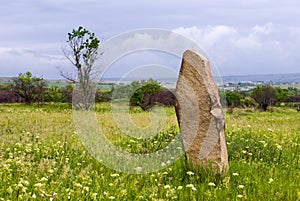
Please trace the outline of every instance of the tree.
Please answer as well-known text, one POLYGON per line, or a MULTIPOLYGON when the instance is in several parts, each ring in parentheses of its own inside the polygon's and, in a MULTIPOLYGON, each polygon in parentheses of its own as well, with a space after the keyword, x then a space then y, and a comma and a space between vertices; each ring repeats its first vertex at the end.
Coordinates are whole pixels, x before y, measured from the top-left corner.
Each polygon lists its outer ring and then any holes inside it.
POLYGON ((149 108, 149 101, 151 97, 152 96, 162 90, 160 83, 155 80, 151 78, 149 80, 145 81, 133 81, 131 84, 130 91, 131 89, 130 105, 133 106, 139 106, 144 110, 150 109, 149 108))
POLYGON ((41 103, 43 95, 44 94, 46 89, 46 85, 43 78, 33 77, 31 72, 27 72, 23 74, 19 74, 18 78, 16 78, 12 81, 14 82, 13 87, 13 91, 19 95, 24 99, 26 103, 30 104, 37 101, 41 103))
POLYGON ((77 73, 77 79, 65 74, 60 70, 60 74, 65 78, 70 81, 77 84, 76 92, 75 98, 76 98, 75 102, 78 107, 85 110, 89 110, 93 104, 95 96, 95 85, 92 81, 95 74, 94 64, 98 56, 98 51, 100 40, 94 36, 95 34, 80 26, 77 30, 73 29, 71 33, 68 33, 68 38, 67 42, 68 44, 68 48, 63 50, 65 56, 72 64, 75 68, 77 73))
POLYGON ((275 88, 271 86, 267 85, 268 86, 257 86, 257 87, 253 89, 252 96, 254 99, 264 111, 266 111, 268 106, 271 105, 273 105, 276 101, 277 98, 276 93, 277 93, 275 88))
POLYGON ((276 92, 277 101, 282 102, 288 98, 290 96, 287 90, 285 90, 279 87, 276 88, 277 94, 276 92))
POLYGON ((240 93, 233 91, 226 91, 226 101, 228 106, 231 107, 239 106, 241 103, 242 95, 240 93))

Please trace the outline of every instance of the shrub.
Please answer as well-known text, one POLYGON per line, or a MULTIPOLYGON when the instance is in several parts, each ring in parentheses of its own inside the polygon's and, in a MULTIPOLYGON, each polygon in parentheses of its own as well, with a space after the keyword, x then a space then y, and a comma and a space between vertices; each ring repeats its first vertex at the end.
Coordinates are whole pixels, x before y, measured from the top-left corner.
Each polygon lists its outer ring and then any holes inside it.
POLYGON ((287 90, 285 90, 279 87, 277 87, 276 90, 276 95, 277 101, 281 102, 287 99, 290 95, 287 90))
POLYGON ((111 101, 112 97, 112 92, 114 91, 110 90, 104 90, 106 91, 102 90, 98 90, 96 94, 96 102, 107 102, 111 101))
POLYGON ((228 106, 231 107, 240 106, 241 104, 242 95, 237 92, 233 91, 226 91, 226 101, 228 106))
POLYGON ((56 86, 53 86, 49 88, 48 87, 44 96, 44 101, 47 102, 64 102, 64 98, 63 97, 64 95, 61 89, 62 88, 60 88, 56 86))
POLYGON ((283 101, 288 103, 295 102, 300 102, 300 93, 299 95, 295 95, 290 97, 283 101))
POLYGON ((13 91, 23 98, 24 98, 25 102, 29 104, 33 103, 34 102, 41 102, 44 94, 46 90, 46 86, 45 82, 43 78, 33 77, 31 72, 27 72, 23 74, 19 74, 18 78, 14 79, 13 91))
POLYGON ((147 106, 149 101, 147 100, 156 93, 160 92, 162 89, 160 83, 152 79, 147 80, 149 81, 133 81, 130 86, 132 87, 130 88, 132 96, 130 98, 130 106, 139 106, 144 110, 149 109, 147 106))
POLYGON ((252 96, 254 99, 264 111, 266 111, 268 106, 271 105, 273 105, 276 101, 277 99, 276 94, 276 90, 274 87, 267 85, 265 86, 258 86, 255 88, 253 90, 252 96))
POLYGON ((68 84, 67 86, 61 89, 63 95, 62 99, 63 97, 63 102, 65 102, 71 104, 72 104, 72 98, 73 88, 74 88, 72 84, 68 84))
POLYGON ((241 103, 245 108, 249 108, 250 107, 254 108, 258 106, 257 102, 252 98, 248 96, 246 97, 242 99, 241 98, 241 103))
POLYGON ((167 89, 162 89, 161 91, 154 93, 145 93, 144 96, 143 102, 142 102, 141 107, 144 111, 145 110, 152 108, 156 103, 158 103, 165 106, 173 106, 175 105, 176 97, 173 92, 167 89))
POLYGON ((20 102, 24 102, 24 98, 21 97, 21 96, 14 92, 6 89, 7 90, 4 90, 0 91, 0 103, 11 103, 20 102))

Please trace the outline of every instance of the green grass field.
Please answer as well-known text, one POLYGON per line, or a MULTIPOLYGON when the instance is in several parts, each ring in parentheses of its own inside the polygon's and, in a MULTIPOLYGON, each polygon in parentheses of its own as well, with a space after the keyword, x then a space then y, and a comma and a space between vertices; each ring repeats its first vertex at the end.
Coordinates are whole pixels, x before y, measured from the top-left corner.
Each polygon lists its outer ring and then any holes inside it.
MULTIPOLYGON (((127 174, 111 170, 94 159, 84 148, 76 133, 73 121, 72 110, 68 105, 60 104, 49 104, 42 107, 17 104, 2 104, 0 110, 0 200, 115 200, 249 200, 286 200, 291 201, 300 200, 300 113, 293 109, 287 108, 274 108, 274 112, 253 112, 240 109, 235 110, 233 114, 226 114, 226 134, 230 168, 228 174, 223 177, 214 177, 209 173, 200 172, 195 174, 187 169, 184 156, 173 164, 158 172, 146 174, 127 174)), ((163 132, 145 142, 140 140, 131 140, 123 136, 118 128, 112 125, 113 120, 108 104, 99 104, 96 109, 99 122, 109 134, 109 139, 125 149, 141 153, 160 149, 167 145, 178 132, 175 113, 172 108, 167 108, 167 122, 163 132)), ((146 126, 149 119, 146 112, 136 109, 131 114, 133 120, 146 126)))

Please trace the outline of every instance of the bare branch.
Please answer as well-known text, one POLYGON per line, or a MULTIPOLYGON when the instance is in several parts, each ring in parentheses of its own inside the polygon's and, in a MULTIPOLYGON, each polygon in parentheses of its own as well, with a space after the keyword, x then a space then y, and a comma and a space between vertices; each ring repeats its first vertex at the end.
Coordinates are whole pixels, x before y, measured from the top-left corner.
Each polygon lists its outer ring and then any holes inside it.
POLYGON ((59 72, 60 76, 61 76, 67 80, 73 83, 76 83, 76 79, 74 78, 73 77, 71 74, 65 73, 63 71, 60 67, 56 67, 59 72))
POLYGON ((72 59, 70 57, 68 53, 67 53, 65 48, 62 48, 62 50, 64 54, 64 55, 70 62, 70 63, 76 67, 76 65, 72 59))

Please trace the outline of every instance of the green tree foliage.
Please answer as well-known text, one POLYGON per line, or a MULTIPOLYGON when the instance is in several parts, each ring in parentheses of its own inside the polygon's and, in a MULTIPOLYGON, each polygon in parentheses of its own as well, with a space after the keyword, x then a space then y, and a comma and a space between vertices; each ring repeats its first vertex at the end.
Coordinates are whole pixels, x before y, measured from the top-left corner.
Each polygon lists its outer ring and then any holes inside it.
POLYGON ((155 80, 151 78, 149 80, 145 81, 133 81, 130 86, 130 90, 131 90, 129 94, 132 94, 130 98, 130 105, 133 106, 139 106, 143 109, 145 110, 146 108, 144 107, 145 99, 146 96, 150 97, 152 95, 161 91, 162 89, 161 84, 155 80))
POLYGON ((293 96, 298 95, 300 94, 300 90, 297 88, 293 87, 289 87, 285 90, 288 92, 289 96, 293 96))
POLYGON ((228 106, 231 107, 240 106, 241 104, 242 95, 240 93, 233 91, 226 91, 226 101, 228 106))
POLYGON ((0 91, 8 90, 12 87, 11 86, 7 84, 3 84, 1 85, 0 86, 0 91))
POLYGON ((52 86, 48 88, 47 88, 46 92, 44 96, 44 101, 47 102, 53 102, 70 103, 71 105, 72 101, 73 84, 68 84, 67 86, 63 87, 52 86))
POLYGON ((62 88, 61 90, 62 90, 63 95, 62 99, 63 97, 63 102, 69 103, 70 104, 72 103, 72 99, 73 89, 74 88, 72 84, 68 84, 67 86, 62 88))
POLYGON ((247 108, 251 107, 254 108, 258 106, 258 105, 255 100, 251 97, 249 96, 244 97, 246 98, 241 99, 241 103, 243 106, 243 107, 247 108))
POLYGON ((13 91, 18 94, 24 99, 26 103, 30 104, 34 102, 41 102, 46 89, 46 85, 43 78, 33 77, 31 72, 27 72, 23 74, 19 74, 18 78, 13 79, 13 91))
POLYGON ((76 93, 76 105, 82 109, 86 110, 90 109, 93 104, 95 96, 96 85, 92 82, 93 78, 92 76, 96 74, 94 67, 94 63, 98 57, 98 50, 100 43, 100 39, 96 38, 94 33, 92 33, 88 30, 80 26, 77 30, 73 29, 72 32, 68 33, 68 41, 67 39, 68 46, 68 50, 64 48, 64 53, 66 57, 73 65, 76 69, 77 73, 77 80, 69 76, 68 76, 61 72, 62 76, 71 81, 78 84, 78 89, 76 93))
POLYGON ((275 88, 271 86, 267 85, 265 86, 257 86, 257 87, 253 89, 252 96, 253 98, 259 105, 264 111, 266 111, 268 106, 271 105, 272 105, 276 102, 277 98, 277 92, 275 88))
POLYGON ((276 91, 276 97, 278 102, 281 102, 285 100, 289 97, 290 97, 290 95, 288 91, 288 90, 283 89, 279 87, 276 88, 277 93, 276 91))
POLYGON ((56 86, 52 86, 48 88, 47 88, 46 92, 44 96, 44 101, 47 102, 63 102, 63 97, 64 95, 61 89, 62 88, 60 88, 56 86))
POLYGON ((113 90, 97 90, 96 97, 96 102, 107 102, 111 101, 112 98, 112 94, 113 90))

